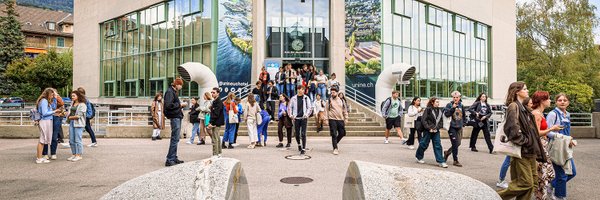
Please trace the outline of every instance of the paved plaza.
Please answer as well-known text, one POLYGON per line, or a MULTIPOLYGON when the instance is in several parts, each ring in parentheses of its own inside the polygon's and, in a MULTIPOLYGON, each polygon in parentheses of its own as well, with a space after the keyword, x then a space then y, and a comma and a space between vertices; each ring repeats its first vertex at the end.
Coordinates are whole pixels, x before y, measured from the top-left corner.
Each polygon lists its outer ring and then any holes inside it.
MULTIPOLYGON (((224 156, 240 159, 249 183, 251 199, 341 199, 343 183, 349 162, 353 160, 359 160, 395 166, 446 170, 466 175, 481 181, 496 190, 495 183, 498 177, 499 167, 505 156, 500 155, 492 155, 482 152, 472 152, 468 150, 468 139, 463 140, 459 155, 464 168, 451 166, 447 169, 438 168, 435 164, 431 146, 425 154, 426 164, 417 164, 414 157, 415 151, 399 144, 399 140, 395 137, 391 144, 383 144, 383 137, 345 137, 340 144, 340 156, 331 155, 331 142, 329 137, 309 137, 307 146, 313 150, 307 153, 313 158, 309 160, 286 160, 284 156, 298 153, 297 151, 276 149, 272 136, 267 147, 252 149, 245 149, 246 137, 240 137, 241 145, 233 150, 224 149, 224 156), (298 185, 283 184, 279 179, 296 176, 313 178, 314 182, 298 185)), ((66 160, 70 153, 70 149, 58 149, 59 159, 47 164, 34 164, 36 139, 0 139, 0 199, 98 199, 113 188, 126 181, 149 172, 163 168, 169 140, 153 141, 149 139, 99 139, 99 146, 94 148, 84 147, 84 160, 74 163, 66 160)), ((568 185, 569 199, 579 200, 598 199, 600 180, 600 139, 580 139, 575 154, 578 175, 568 185)), ((179 148, 179 158, 185 161, 190 161, 208 158, 211 154, 211 146, 188 145, 182 139, 179 148)), ((486 149, 484 140, 478 140, 478 150, 486 149)), ((448 139, 443 139, 443 147, 450 147, 448 139)), ((84 143, 89 145, 89 138, 84 138, 84 143)))

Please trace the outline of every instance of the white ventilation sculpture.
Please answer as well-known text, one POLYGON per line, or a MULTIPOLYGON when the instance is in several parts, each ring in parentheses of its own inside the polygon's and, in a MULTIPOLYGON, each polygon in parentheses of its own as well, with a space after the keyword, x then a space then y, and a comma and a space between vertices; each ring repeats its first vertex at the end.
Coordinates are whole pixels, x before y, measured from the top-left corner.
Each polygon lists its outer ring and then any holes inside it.
MULTIPOLYGON (((192 81, 197 83, 199 88, 199 96, 203 98, 205 92, 209 92, 215 87, 219 87, 219 85, 215 73, 208 67, 200 63, 196 62, 188 62, 176 67, 179 73, 184 81, 192 81)), ((201 101, 204 99, 200 97, 201 101)))
MULTIPOLYGON (((396 63, 389 66, 384 66, 383 69, 378 78, 375 87, 375 91, 376 101, 375 106, 376 106, 375 110, 380 114, 380 104, 387 98, 391 96, 392 92, 397 84, 408 84, 410 79, 414 76, 416 68, 410 64, 402 63, 396 63)), ((402 97, 402 91, 400 91, 400 97, 402 97)))

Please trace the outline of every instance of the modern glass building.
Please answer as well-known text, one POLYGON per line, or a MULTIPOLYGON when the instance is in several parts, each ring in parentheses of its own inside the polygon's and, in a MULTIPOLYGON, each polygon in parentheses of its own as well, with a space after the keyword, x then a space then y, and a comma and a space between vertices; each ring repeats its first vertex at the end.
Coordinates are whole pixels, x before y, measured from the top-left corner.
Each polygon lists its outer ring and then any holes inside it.
MULTIPOLYGON (((100 2, 80 0, 75 2, 75 22, 82 26, 75 30, 74 86, 84 86, 100 103, 143 104, 158 91, 165 90, 177 75, 176 66, 188 62, 200 62, 213 70, 225 92, 235 91, 256 81, 261 68, 265 66, 273 76, 279 66, 289 63, 296 67, 306 64, 313 65, 329 74, 335 73, 342 84, 374 97, 376 82, 383 68, 396 63, 407 63, 416 67, 416 75, 408 84, 400 86, 406 99, 415 96, 427 98, 434 96, 448 98, 453 90, 461 91, 465 97, 475 97, 484 91, 494 99, 502 99, 509 83, 516 80, 515 2, 487 0, 473 1, 445 0, 270 0, 153 0, 129 2, 110 0, 100 2)), ((180 96, 200 96, 197 83, 186 83, 180 96)))

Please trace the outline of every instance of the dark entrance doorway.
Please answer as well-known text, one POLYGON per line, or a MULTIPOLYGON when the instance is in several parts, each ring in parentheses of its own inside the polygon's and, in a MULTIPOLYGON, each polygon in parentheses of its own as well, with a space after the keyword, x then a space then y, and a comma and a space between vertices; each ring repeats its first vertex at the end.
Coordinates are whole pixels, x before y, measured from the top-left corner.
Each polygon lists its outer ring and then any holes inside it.
POLYGON ((284 66, 288 65, 286 64, 290 64, 292 65, 292 69, 296 70, 301 69, 302 69, 304 65, 305 65, 309 66, 313 64, 312 61, 308 60, 284 60, 283 63, 284 66))

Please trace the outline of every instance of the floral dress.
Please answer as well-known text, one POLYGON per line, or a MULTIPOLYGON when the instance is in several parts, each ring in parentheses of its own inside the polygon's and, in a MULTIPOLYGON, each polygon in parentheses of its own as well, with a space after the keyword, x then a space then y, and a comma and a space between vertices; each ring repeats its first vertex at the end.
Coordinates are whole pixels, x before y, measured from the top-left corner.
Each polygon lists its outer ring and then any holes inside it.
MULTIPOLYGON (((550 199, 551 195, 549 195, 546 188, 549 183, 554 179, 555 175, 554 168, 553 170, 552 162, 548 153, 548 148, 549 140, 545 135, 540 137, 547 159, 548 158, 546 162, 538 162, 538 186, 535 192, 535 200, 543 200, 550 199)), ((547 127, 546 119, 542 116, 542 122, 541 120, 540 130, 545 130, 549 127, 547 127)))

